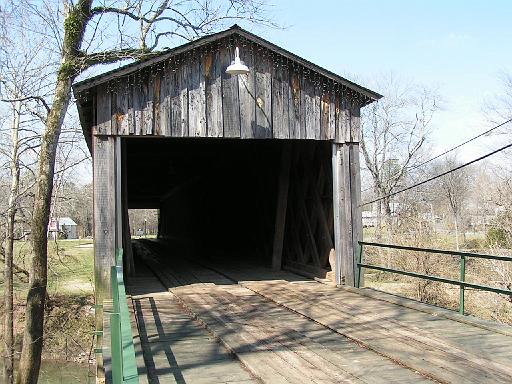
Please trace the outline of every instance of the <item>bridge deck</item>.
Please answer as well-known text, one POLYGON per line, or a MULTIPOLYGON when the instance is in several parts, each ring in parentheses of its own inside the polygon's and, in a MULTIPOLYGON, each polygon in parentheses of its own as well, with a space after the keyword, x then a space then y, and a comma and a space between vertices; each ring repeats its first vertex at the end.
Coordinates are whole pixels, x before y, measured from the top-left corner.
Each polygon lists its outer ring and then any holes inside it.
POLYGON ((408 383, 431 382, 454 383, 512 383, 512 329, 480 321, 472 321, 446 311, 409 302, 393 303, 393 296, 337 288, 285 272, 276 273, 260 267, 238 268, 216 264, 214 268, 185 261, 163 263, 153 260, 147 263, 154 274, 143 268, 138 268, 139 275, 129 285, 135 316, 136 346, 142 383, 243 383, 248 382, 287 383, 408 383))

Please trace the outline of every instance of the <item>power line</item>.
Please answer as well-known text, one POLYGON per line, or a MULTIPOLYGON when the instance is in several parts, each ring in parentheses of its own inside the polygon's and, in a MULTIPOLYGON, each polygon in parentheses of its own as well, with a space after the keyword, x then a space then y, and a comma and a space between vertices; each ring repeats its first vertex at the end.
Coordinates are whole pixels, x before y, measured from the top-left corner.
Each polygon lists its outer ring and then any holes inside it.
POLYGON ((363 203, 358 207, 360 207, 374 203, 379 201, 396 195, 429 182, 453 172, 470 165, 482 160, 504 150, 512 147, 512 143, 510 143, 498 149, 477 158, 473 160, 458 166, 454 168, 437 175, 429 178, 417 183, 399 190, 380 197, 376 199, 363 203))
MULTIPOLYGON (((507 124, 508 123, 512 122, 512 118, 511 118, 477 135, 447 150, 442 153, 435 156, 419 164, 413 166, 408 169, 411 170, 419 168, 439 158, 444 156, 449 153, 473 141, 488 134, 489 133, 507 124)), ((368 191, 374 187, 370 187, 363 190, 362 192, 368 191)), ((391 177, 383 181, 388 181, 393 179, 395 177, 391 177)))

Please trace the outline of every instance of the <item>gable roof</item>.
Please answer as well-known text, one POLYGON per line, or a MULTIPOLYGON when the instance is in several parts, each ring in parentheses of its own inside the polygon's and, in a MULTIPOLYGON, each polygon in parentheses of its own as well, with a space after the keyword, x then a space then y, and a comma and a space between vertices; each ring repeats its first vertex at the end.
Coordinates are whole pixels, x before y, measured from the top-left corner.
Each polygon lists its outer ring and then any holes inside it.
POLYGON ((59 228, 61 226, 73 226, 78 225, 69 217, 62 217, 58 219, 59 228))
POLYGON ((75 96, 89 89, 105 82, 125 76, 144 68, 151 66, 188 51, 208 44, 233 35, 237 35, 262 46, 281 55, 290 60, 308 69, 324 76, 364 96, 367 101, 363 104, 368 104, 383 97, 383 96, 369 89, 359 85, 315 64, 296 55, 258 36, 243 29, 236 24, 228 29, 220 32, 205 36, 180 46, 166 50, 148 59, 134 62, 124 66, 78 82, 73 85, 75 96))

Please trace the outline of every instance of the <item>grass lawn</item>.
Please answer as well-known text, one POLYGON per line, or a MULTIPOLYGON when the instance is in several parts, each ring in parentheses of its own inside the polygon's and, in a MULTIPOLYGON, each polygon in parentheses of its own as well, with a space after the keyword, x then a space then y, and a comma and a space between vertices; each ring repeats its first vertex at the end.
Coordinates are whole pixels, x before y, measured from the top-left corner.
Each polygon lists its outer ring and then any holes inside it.
MULTIPOLYGON (((65 240, 49 241, 48 246, 48 292, 50 295, 54 294, 80 296, 89 296, 93 294, 94 265, 93 239, 82 239, 80 240, 65 240)), ((30 270, 31 250, 31 243, 28 241, 17 241, 15 244, 15 263, 26 270, 30 270)), ((26 297, 27 289, 27 284, 15 276, 14 281, 15 295, 18 299, 22 299, 26 297)), ((0 279, 0 288, 3 292, 3 273, 0 279)))
MULTIPOLYGON (((84 240, 68 240, 48 241, 48 291, 49 297, 46 302, 45 333, 43 352, 43 358, 81 362, 87 361, 91 354, 91 349, 94 326, 93 294, 94 264, 93 239, 84 240)), ((14 293, 15 299, 14 327, 17 348, 19 350, 25 316, 24 309, 28 286, 28 282, 15 277, 15 289, 14 293)), ((31 254, 31 242, 17 241, 15 245, 15 263, 26 270, 30 270, 31 254)), ((3 302, 3 273, 0 288, 0 302, 3 302)))

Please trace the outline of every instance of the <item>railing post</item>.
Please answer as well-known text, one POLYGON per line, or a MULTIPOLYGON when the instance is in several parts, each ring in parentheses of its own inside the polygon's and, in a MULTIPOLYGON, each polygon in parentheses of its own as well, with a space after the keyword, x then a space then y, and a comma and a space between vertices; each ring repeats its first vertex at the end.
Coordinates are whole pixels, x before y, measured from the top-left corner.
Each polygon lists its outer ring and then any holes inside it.
POLYGON ((359 248, 357 265, 358 271, 357 275, 356 288, 360 288, 362 276, 362 269, 363 269, 361 265, 363 256, 363 246, 362 242, 359 242, 359 248))
POLYGON ((119 313, 113 313, 110 315, 111 347, 111 356, 112 376, 112 380, 113 384, 123 384, 122 350, 121 327, 121 319, 119 313))
MULTIPOLYGON (((460 289, 459 308, 459 313, 463 315, 464 315, 465 311, 465 305, 464 301, 465 297, 465 287, 462 285, 460 285, 460 289)), ((464 283, 465 281, 465 272, 466 256, 461 254, 460 259, 460 282, 464 283)))

